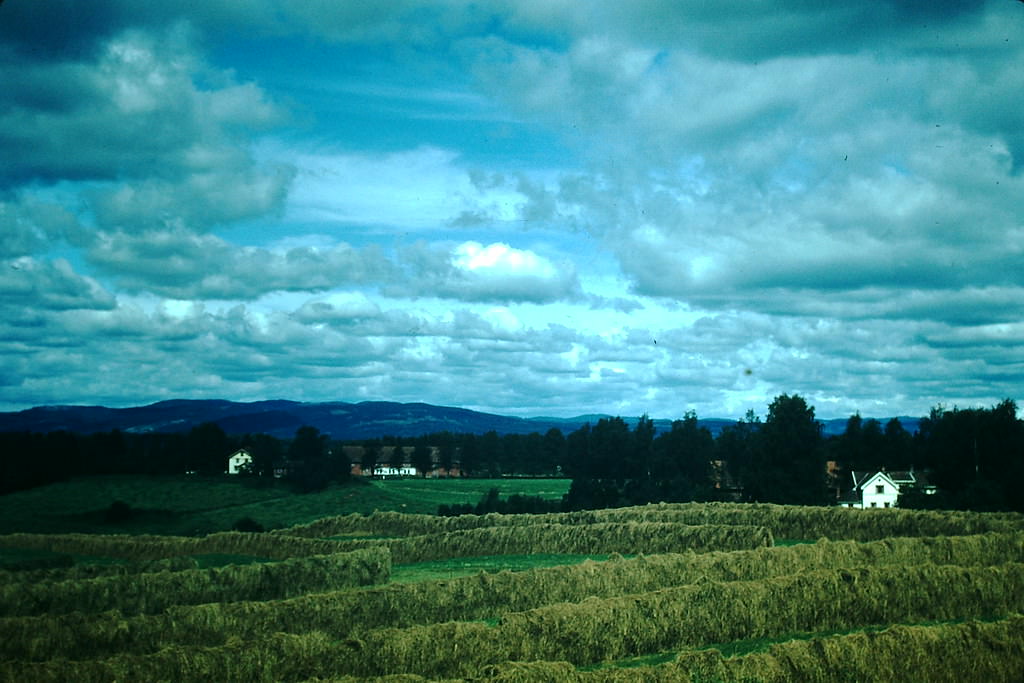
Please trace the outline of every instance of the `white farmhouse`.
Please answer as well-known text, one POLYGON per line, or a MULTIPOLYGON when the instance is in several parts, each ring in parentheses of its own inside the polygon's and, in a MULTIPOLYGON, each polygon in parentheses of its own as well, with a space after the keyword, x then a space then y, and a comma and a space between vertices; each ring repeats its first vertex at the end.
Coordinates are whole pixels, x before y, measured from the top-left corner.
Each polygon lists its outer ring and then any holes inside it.
POLYGON ((927 494, 933 494, 937 490, 928 481, 924 473, 911 471, 893 471, 889 472, 883 470, 873 472, 851 471, 853 487, 845 492, 839 499, 839 506, 864 509, 873 508, 888 508, 896 506, 901 490, 907 487, 917 487, 927 494))
POLYGON ((252 467, 253 459, 250 453, 245 449, 239 449, 228 458, 228 474, 239 474, 252 467))

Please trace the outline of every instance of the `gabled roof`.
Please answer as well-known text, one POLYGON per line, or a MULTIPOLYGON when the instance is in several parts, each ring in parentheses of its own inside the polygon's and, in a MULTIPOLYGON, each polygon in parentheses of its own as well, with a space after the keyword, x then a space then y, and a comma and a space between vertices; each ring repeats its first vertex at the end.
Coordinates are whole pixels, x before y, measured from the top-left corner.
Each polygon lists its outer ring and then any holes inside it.
POLYGON ((859 491, 869 484, 877 478, 882 478, 898 490, 901 484, 891 475, 895 474, 882 471, 871 471, 863 472, 851 471, 854 485, 852 491, 859 491))

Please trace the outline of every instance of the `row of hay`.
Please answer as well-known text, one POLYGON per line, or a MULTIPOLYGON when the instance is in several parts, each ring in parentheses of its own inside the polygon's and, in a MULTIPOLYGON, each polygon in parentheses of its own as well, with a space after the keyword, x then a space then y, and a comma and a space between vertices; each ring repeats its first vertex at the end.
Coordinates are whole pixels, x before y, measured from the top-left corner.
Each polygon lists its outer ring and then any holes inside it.
POLYGON ((751 551, 664 555, 594 562, 514 573, 505 572, 453 579, 320 594, 269 602, 244 602, 171 607, 165 615, 125 618, 119 613, 0 619, 0 657, 19 659, 76 658, 110 655, 120 651, 147 653, 167 644, 221 645, 230 635, 248 640, 277 631, 299 633, 322 631, 337 639, 384 627, 403 627, 441 622, 499 618, 506 613, 529 610, 559 602, 579 602, 590 596, 610 597, 647 592, 709 579, 719 581, 760 579, 819 569, 928 563, 980 566, 1024 561, 1024 534, 987 534, 968 537, 898 538, 868 543, 845 541, 766 548, 751 551))
POLYGON ((0 547, 46 550, 55 552, 143 561, 162 559, 185 555, 210 554, 235 554, 277 559, 330 554, 344 550, 339 542, 325 539, 314 539, 245 532, 220 532, 201 537, 182 537, 151 535, 40 534, 18 533, 0 536, 0 547))
POLYGON ((849 629, 877 624, 1001 616, 1024 609, 1024 565, 1012 564, 996 567, 974 568, 925 566, 821 571, 763 580, 721 583, 712 582, 610 599, 590 599, 578 604, 561 604, 504 616, 496 628, 478 624, 443 624, 403 629, 383 629, 346 642, 336 656, 344 673, 364 676, 411 673, 437 677, 473 676, 490 664, 506 661, 566 659, 577 666, 740 639, 774 637, 793 632, 849 629))
POLYGON ((610 599, 596 599, 507 615, 495 628, 479 623, 456 622, 403 629, 384 629, 339 642, 321 633, 302 635, 275 634, 253 639, 232 638, 225 646, 206 648, 171 647, 150 655, 123 654, 103 660, 0 663, 0 680, 221 680, 225 681, 300 680, 312 677, 412 674, 437 678, 473 677, 502 662, 567 660, 576 666, 748 638, 776 638, 788 633, 852 629, 877 624, 1006 616, 1024 608, 1024 565, 1014 564, 997 567, 973 568, 924 566, 820 571, 753 582, 707 583, 610 599))
POLYGON ((15 571, 0 571, 0 584, 13 584, 19 582, 34 583, 89 579, 107 576, 117 576, 166 571, 179 571, 198 568, 198 562, 193 556, 180 556, 156 560, 109 564, 72 564, 66 567, 43 569, 34 569, 15 571))
POLYGON ((234 565, 204 570, 196 569, 173 572, 168 571, 36 584, 22 583, 0 586, 0 615, 58 615, 76 611, 90 613, 116 609, 123 614, 155 614, 173 605, 239 601, 269 600, 348 587, 369 585, 386 582, 390 575, 390 555, 385 548, 369 548, 345 553, 292 559, 279 562, 234 565))
MULTIPOLYGON (((941 683, 1020 681, 1024 676, 1024 616, 1016 614, 996 621, 930 625, 896 625, 879 632, 862 632, 809 639, 794 639, 773 645, 766 651, 730 658, 724 658, 717 649, 682 653, 672 662, 663 665, 581 671, 568 662, 508 662, 485 669, 485 678, 494 683, 522 683, 554 681, 565 683, 637 683, 649 681, 672 681, 678 683, 753 681, 768 683, 859 681, 905 681, 941 683)), ((427 680, 420 677, 407 677, 407 683, 427 680)), ((338 678, 339 682, 354 679, 338 678)))
POLYGON ((549 524, 537 523, 527 526, 490 527, 445 533, 390 539, 357 540, 340 542, 347 548, 384 547, 389 549, 396 564, 405 564, 451 558, 491 555, 558 554, 667 553, 688 551, 741 550, 773 546, 772 534, 763 527, 740 525, 706 525, 696 526, 661 523, 599 523, 582 525, 549 524))
POLYGON ((897 509, 859 510, 836 507, 787 506, 770 504, 682 503, 534 515, 506 515, 498 514, 440 517, 392 512, 376 512, 370 515, 353 514, 326 518, 310 523, 276 531, 276 535, 288 535, 311 538, 358 534, 368 534, 397 537, 441 533, 486 527, 529 525, 540 523, 576 525, 615 522, 650 522, 695 525, 755 525, 768 527, 776 538, 813 539, 824 537, 835 539, 870 541, 895 536, 970 535, 992 531, 1001 532, 1024 530, 1024 516, 1019 514, 910 510, 897 509))

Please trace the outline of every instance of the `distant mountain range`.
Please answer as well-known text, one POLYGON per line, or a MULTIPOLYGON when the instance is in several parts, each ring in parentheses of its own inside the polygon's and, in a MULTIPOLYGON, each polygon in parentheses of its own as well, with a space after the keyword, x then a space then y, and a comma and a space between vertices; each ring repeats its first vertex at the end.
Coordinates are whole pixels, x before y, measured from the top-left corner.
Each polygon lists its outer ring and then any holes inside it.
MULTIPOLYGON (((594 424, 605 415, 593 414, 567 418, 520 418, 420 403, 401 403, 377 401, 356 403, 336 402, 312 403, 278 400, 243 403, 220 400, 168 400, 141 407, 109 408, 98 406, 43 406, 16 412, 0 413, 0 431, 48 432, 62 430, 80 433, 106 432, 114 429, 134 433, 157 432, 184 432, 201 423, 214 421, 228 434, 265 433, 281 438, 291 438, 300 426, 310 425, 340 441, 388 436, 408 437, 443 431, 482 434, 488 432, 527 434, 557 428, 567 434, 587 423, 594 424)), ((699 419, 699 423, 716 435, 726 426, 736 422, 731 419, 699 419)), ((826 435, 843 433, 846 419, 821 421, 826 435)), ((900 417, 904 427, 913 434, 919 419, 900 417)), ((655 418, 654 423, 659 432, 671 429, 671 420, 655 418)), ((622 418, 632 426, 639 418, 622 418)))

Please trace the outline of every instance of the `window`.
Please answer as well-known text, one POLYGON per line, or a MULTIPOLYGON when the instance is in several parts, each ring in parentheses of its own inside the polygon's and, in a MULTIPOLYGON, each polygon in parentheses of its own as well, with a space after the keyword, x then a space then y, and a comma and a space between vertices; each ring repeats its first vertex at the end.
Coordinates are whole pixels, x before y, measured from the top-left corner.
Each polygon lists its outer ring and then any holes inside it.
POLYGON ((877 507, 877 503, 875 502, 871 502, 870 505, 873 508, 877 507))
POLYGON ((885 507, 883 508, 888 508, 890 507, 890 503, 888 502, 884 502, 883 506, 885 507))
POLYGON ((875 486, 875 493, 878 494, 884 494, 884 486, 883 484, 879 484, 875 486))

